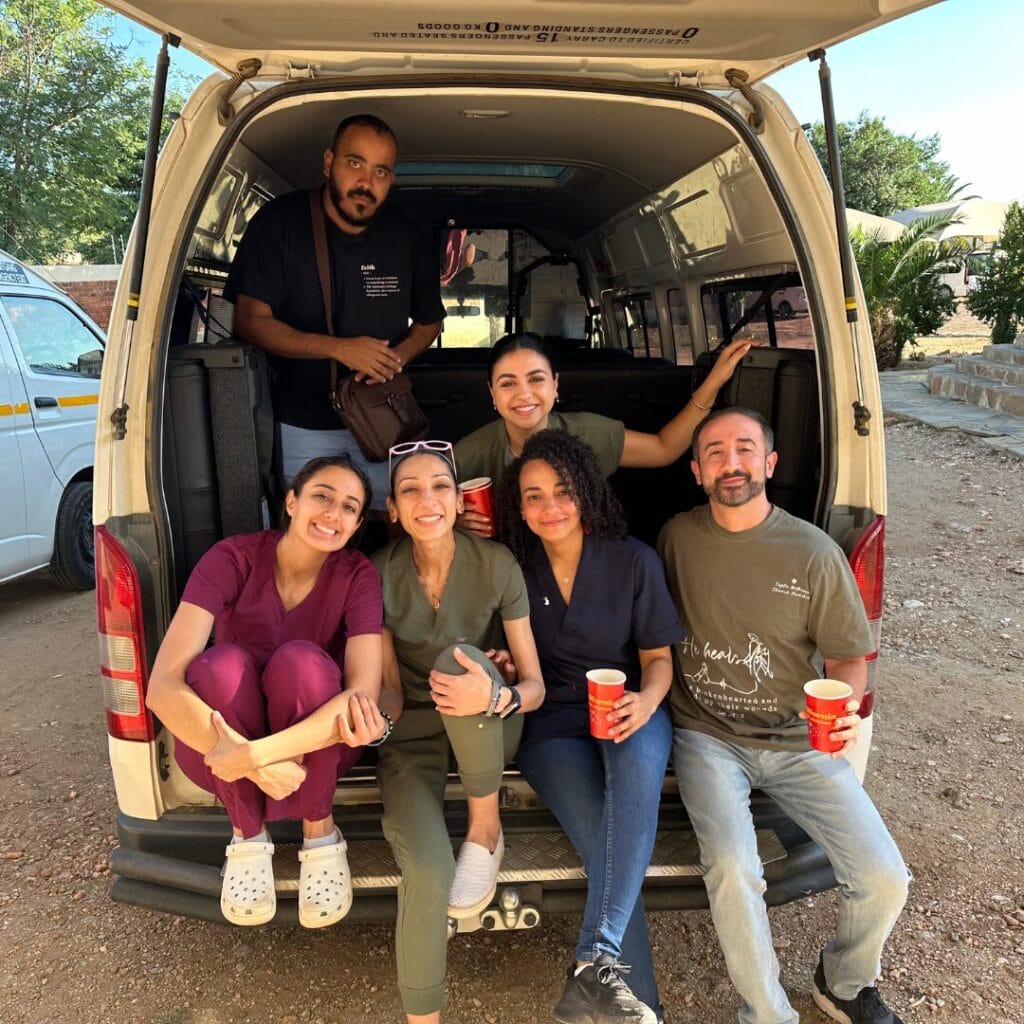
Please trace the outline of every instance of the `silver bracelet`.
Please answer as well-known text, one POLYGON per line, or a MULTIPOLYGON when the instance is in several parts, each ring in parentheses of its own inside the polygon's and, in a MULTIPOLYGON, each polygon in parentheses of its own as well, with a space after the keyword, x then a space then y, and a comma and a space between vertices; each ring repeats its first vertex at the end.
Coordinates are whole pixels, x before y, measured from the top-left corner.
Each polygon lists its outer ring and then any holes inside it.
POLYGON ((496 680, 492 676, 492 687, 491 698, 489 706, 485 713, 485 717, 491 717, 496 713, 498 705, 500 701, 500 693, 504 684, 496 680))

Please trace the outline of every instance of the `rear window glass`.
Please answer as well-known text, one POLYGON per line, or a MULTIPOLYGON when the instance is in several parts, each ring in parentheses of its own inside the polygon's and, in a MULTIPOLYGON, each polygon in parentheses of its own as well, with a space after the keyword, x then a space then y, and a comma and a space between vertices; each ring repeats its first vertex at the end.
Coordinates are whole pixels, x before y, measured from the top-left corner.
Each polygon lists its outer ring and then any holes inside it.
POLYGON ((489 347, 505 333, 509 291, 509 233, 507 229, 478 229, 450 227, 443 237, 441 260, 441 294, 446 313, 441 341, 443 347, 489 347))
POLYGON ((701 301, 709 347, 714 348, 737 337, 751 337, 771 347, 806 349, 815 349, 806 295, 797 273, 788 273, 761 278, 748 278, 707 284, 702 288, 701 301))
POLYGON ((651 295, 643 293, 615 298, 612 304, 619 338, 625 347, 636 357, 661 358, 672 355, 671 344, 667 353, 663 351, 661 334, 655 300, 651 295))
POLYGON ((692 337, 689 322, 689 315, 683 294, 680 289, 670 289, 667 294, 670 318, 675 354, 675 361, 677 365, 693 365, 694 360, 693 355, 692 337))

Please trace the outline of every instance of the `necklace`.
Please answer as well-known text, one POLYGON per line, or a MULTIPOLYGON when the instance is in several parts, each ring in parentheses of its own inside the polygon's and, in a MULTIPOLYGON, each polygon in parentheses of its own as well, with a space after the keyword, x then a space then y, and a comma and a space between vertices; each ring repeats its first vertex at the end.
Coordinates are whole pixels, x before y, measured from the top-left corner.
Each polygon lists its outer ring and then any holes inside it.
POLYGON ((426 577, 422 572, 413 556, 414 569, 420 583, 426 592, 428 601, 435 612, 439 610, 444 590, 448 576, 447 570, 436 586, 432 586, 426 577))
POLYGON ((555 571, 556 578, 563 584, 569 584, 573 577, 578 566, 575 566, 564 575, 562 575, 555 571))

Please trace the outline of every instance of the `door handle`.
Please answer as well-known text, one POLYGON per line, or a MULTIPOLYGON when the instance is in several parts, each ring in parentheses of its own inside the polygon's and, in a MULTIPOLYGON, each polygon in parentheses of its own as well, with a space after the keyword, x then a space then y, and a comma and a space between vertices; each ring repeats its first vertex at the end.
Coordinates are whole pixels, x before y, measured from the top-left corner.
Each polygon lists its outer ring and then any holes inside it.
POLYGON ((58 407, 58 401, 55 397, 41 396, 34 397, 34 403, 37 408, 54 408, 58 407))

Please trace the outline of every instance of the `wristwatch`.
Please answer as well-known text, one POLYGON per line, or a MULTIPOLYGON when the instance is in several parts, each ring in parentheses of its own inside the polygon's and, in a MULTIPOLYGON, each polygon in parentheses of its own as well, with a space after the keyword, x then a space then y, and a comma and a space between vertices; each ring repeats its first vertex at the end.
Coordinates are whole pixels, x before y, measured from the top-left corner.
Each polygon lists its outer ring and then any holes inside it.
POLYGON ((505 719, 519 711, 521 707, 521 696, 518 690, 515 686, 509 685, 506 687, 510 692, 511 696, 509 702, 504 710, 499 713, 500 719, 505 719))

